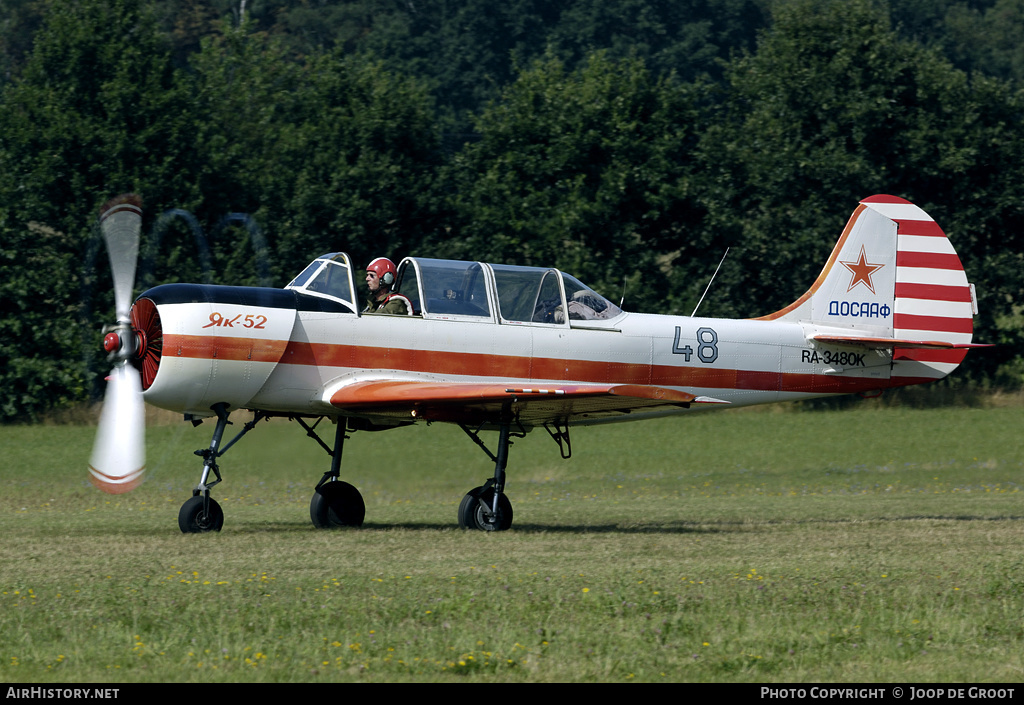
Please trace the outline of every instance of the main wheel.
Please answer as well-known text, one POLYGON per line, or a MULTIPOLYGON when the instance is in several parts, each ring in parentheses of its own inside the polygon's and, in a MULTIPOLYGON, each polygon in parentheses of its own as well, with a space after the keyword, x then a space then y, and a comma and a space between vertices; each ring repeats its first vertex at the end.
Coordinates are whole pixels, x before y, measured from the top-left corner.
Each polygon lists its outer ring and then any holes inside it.
POLYGON ((511 527, 513 520, 513 511, 511 503, 505 494, 501 494, 498 503, 497 514, 492 516, 481 505, 481 501, 489 508, 493 505, 494 489, 482 486, 474 489, 465 495, 458 509, 458 519, 460 528, 467 529, 477 529, 485 531, 504 531, 511 527))
POLYGON ((365 515, 365 504, 358 490, 350 484, 342 481, 333 481, 321 485, 313 495, 310 504, 310 515, 312 523, 318 528, 329 528, 350 526, 357 527, 362 526, 365 515))
POLYGON ((195 495, 184 503, 179 512, 178 520, 180 530, 184 533, 203 533, 211 531, 220 531, 224 521, 224 514, 218 503, 212 498, 208 500, 208 510, 204 509, 204 499, 202 495, 195 495))

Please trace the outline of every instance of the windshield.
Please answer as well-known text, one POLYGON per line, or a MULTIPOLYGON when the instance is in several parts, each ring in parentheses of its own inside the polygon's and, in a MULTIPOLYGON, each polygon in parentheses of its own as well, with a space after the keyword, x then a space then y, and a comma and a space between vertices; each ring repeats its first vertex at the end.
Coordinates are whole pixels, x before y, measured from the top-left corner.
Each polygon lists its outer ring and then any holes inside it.
POLYGON ((308 265, 303 271, 288 284, 285 288, 300 288, 323 266, 323 262, 320 260, 316 260, 308 265))
POLYGON ((284 288, 297 290, 310 295, 342 301, 351 310, 355 310, 355 294, 351 268, 348 256, 344 253, 329 253, 319 257, 311 263, 294 279, 284 288))

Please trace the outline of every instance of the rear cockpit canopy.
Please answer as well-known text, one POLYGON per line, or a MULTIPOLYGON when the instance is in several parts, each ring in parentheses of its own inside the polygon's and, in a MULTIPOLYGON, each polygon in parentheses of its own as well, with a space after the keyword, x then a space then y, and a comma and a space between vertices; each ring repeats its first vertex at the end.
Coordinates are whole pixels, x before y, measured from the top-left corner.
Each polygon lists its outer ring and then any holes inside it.
POLYGON ((532 267, 410 257, 403 260, 399 266, 397 290, 412 301, 415 313, 431 318, 449 318, 496 321, 507 324, 536 324, 567 325, 570 321, 609 320, 622 314, 621 309, 574 278, 553 268, 532 267))
POLYGON ((621 309, 571 276, 554 269, 506 265, 492 265, 502 319, 508 322, 522 322, 562 324, 568 321, 603 320, 614 318, 622 313, 621 309))

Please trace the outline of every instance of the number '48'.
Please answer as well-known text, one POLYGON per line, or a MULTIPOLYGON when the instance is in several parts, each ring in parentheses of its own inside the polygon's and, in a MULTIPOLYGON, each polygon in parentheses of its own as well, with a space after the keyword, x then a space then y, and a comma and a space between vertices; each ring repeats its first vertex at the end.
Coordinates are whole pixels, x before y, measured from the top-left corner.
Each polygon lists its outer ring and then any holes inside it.
MULTIPOLYGON (((697 355, 701 362, 709 364, 716 362, 719 353, 718 346, 718 335, 714 329, 707 327, 701 327, 696 331, 697 347, 697 355)), ((672 353, 684 355, 685 362, 689 362, 694 350, 689 344, 680 347, 682 328, 676 325, 672 353)))

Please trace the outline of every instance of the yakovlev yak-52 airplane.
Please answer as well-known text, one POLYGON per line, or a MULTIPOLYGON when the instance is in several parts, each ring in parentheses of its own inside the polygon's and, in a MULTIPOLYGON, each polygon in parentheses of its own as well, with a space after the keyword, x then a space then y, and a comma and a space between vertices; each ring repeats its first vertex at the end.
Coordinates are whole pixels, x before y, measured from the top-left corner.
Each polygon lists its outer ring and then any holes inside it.
POLYGON ((504 486, 511 438, 543 426, 557 443, 564 459, 571 455, 571 427, 693 413, 698 410, 882 390, 940 379, 956 368, 971 346, 976 297, 947 235, 923 210, 902 198, 880 195, 864 199, 856 208, 816 282, 791 305, 758 319, 734 320, 626 312, 573 277, 556 269, 407 257, 388 275, 411 307, 407 315, 363 314, 355 265, 347 254, 335 251, 318 257, 283 289, 186 284, 156 285, 130 304, 141 225, 141 204, 135 196, 118 197, 104 208, 100 222, 111 258, 118 320, 103 341, 113 363, 90 469, 92 481, 103 490, 119 494, 140 484, 144 469, 144 403, 183 414, 186 420, 216 419, 198 482, 178 513, 182 532, 220 531, 225 516, 209 490, 222 480, 217 460, 260 421, 274 416, 295 419, 331 454, 331 465, 314 488, 309 514, 316 527, 361 526, 366 508, 357 489, 340 479, 343 443, 349 432, 392 428, 420 421, 457 423, 494 463, 493 477, 466 494, 457 511, 462 528, 507 530, 514 514, 504 486), (231 412, 242 409, 254 411, 253 419, 225 446, 221 441, 231 412), (325 418, 335 424, 333 448, 312 431, 325 418), (479 435, 484 430, 498 430, 497 449, 490 451, 479 435))

